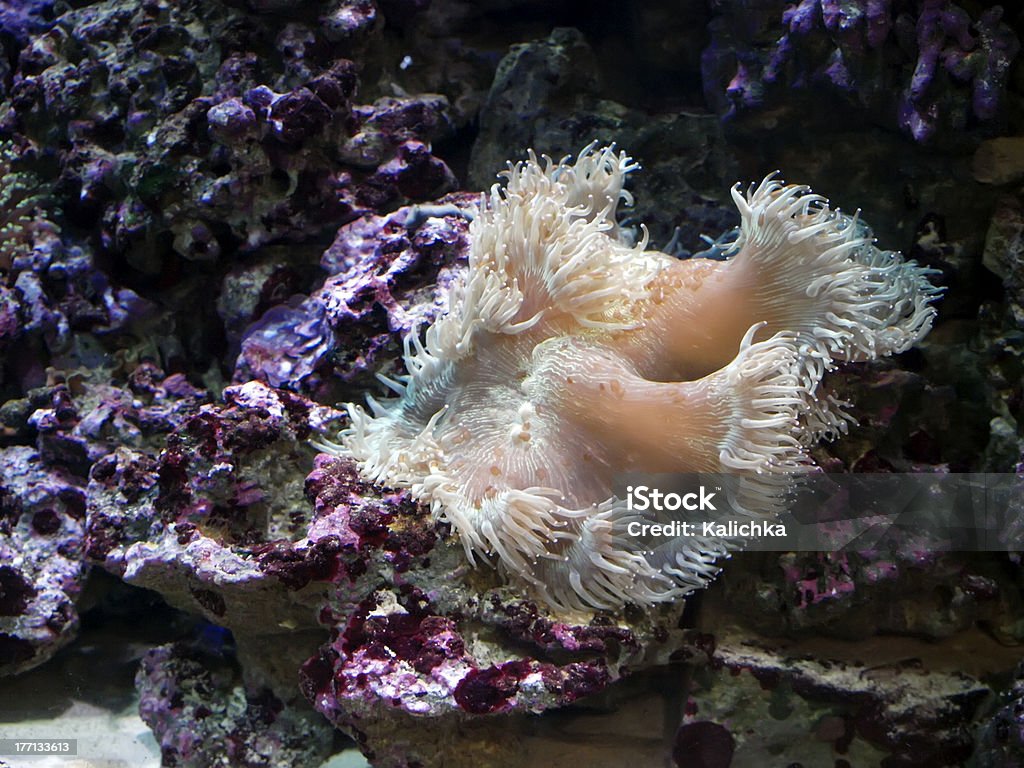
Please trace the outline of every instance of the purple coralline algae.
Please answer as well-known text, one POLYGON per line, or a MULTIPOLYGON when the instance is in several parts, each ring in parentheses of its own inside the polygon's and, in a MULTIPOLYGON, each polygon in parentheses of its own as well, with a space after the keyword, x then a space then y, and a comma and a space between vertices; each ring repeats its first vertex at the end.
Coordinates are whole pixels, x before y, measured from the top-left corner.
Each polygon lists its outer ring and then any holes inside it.
POLYGON ((926 140, 934 134, 940 121, 951 123, 954 128, 966 126, 972 121, 990 121, 998 116, 1011 64, 1019 51, 1020 43, 1009 27, 1002 23, 1003 9, 998 6, 984 10, 973 25, 968 13, 954 4, 940 0, 924 0, 916 25, 918 60, 909 84, 902 93, 899 108, 899 124, 918 141, 926 140), (944 81, 940 80, 940 66, 953 84, 970 84, 970 101, 961 96, 962 104, 941 95, 944 81))
POLYGON ((303 668, 304 690, 318 709, 339 725, 360 729, 360 720, 386 718, 388 708, 402 714, 438 717, 464 714, 476 715, 518 711, 535 712, 573 702, 580 697, 600 691, 611 681, 611 674, 602 661, 572 662, 560 665, 523 658, 491 663, 473 658, 455 619, 423 612, 424 596, 411 594, 401 604, 390 594, 385 605, 379 596, 361 604, 335 642, 303 668))
MULTIPOLYGON (((353 737, 378 766, 403 766, 417 760, 436 765, 445 743, 472 715, 540 712, 601 691, 643 658, 668 658, 683 646, 683 633, 674 627, 681 605, 629 620, 579 616, 578 622, 552 619, 542 608, 468 568, 455 548, 439 540, 428 515, 402 493, 383 496, 359 478, 353 462, 321 455, 306 484, 317 514, 309 529, 309 540, 329 534, 340 542, 340 562, 319 621, 331 629, 331 640, 302 666, 301 689, 312 705, 353 737), (472 586, 470 574, 485 581, 472 586)), ((467 747, 467 765, 483 746, 467 747)))
POLYGON ((768 636, 795 636, 807 631, 861 641, 882 632, 925 637, 935 641, 954 636, 982 621, 1003 642, 1018 643, 1021 629, 1012 618, 1018 598, 1015 592, 1000 585, 996 570, 963 554, 936 552, 937 542, 902 534, 876 549, 825 553, 787 553, 779 556, 771 576, 749 574, 743 560, 737 562, 725 591, 736 605, 744 606, 746 621, 768 636), (884 615, 877 614, 878 604, 890 606, 884 615), (928 610, 921 607, 928 600, 928 610))
POLYGON ((68 216, 94 227, 104 250, 124 256, 135 269, 155 275, 167 269, 174 255, 192 261, 218 260, 225 248, 253 250, 267 243, 305 240, 379 206, 409 199, 429 199, 452 187, 453 178, 442 161, 430 155, 430 143, 448 132, 447 101, 441 96, 385 98, 367 106, 353 103, 359 78, 353 62, 332 56, 310 28, 308 46, 294 44, 303 38, 292 25, 277 39, 269 39, 247 17, 217 4, 151 2, 130 8, 109 0, 62 13, 26 50, 13 82, 7 125, 56 155, 61 169, 58 189, 75 192, 68 216), (250 46, 286 60, 285 74, 272 78, 250 46), (90 88, 90 78, 102 78, 105 88, 90 88))
POLYGON ((442 311, 441 300, 446 288, 460 273, 468 254, 468 215, 478 201, 473 195, 444 197, 437 205, 406 207, 386 216, 367 217, 342 228, 320 261, 330 275, 315 296, 323 303, 340 351, 344 350, 336 365, 343 377, 366 376, 381 364, 382 347, 397 357, 397 340, 414 329, 432 320, 442 311))
POLYGON ((46 464, 67 470, 85 479, 92 463, 120 447, 140 447, 162 444, 166 434, 205 399, 205 393, 189 384, 182 374, 166 376, 155 365, 144 363, 135 368, 125 381, 115 382, 108 379, 109 371, 100 369, 98 375, 86 375, 82 370, 69 374, 53 372, 52 379, 44 386, 30 390, 26 397, 10 400, 0 408, 0 423, 7 437, 32 443, 46 464))
POLYGON ((43 31, 49 27, 48 19, 51 15, 54 4, 53 0, 3 0, 0 4, 0 30, 15 37, 20 43, 24 44, 30 35, 43 31))
POLYGON ((256 379, 265 381, 272 386, 300 387, 314 372, 326 365, 329 356, 337 347, 326 318, 325 306, 317 297, 300 297, 290 303, 274 305, 244 332, 236 372, 236 380, 245 381, 256 379))
POLYGON ((84 543, 85 489, 81 480, 61 471, 48 468, 34 449, 24 446, 15 446, 0 450, 0 675, 18 673, 41 664, 74 638, 79 619, 75 603, 81 591, 86 574, 83 552, 84 543))
POLYGON ((196 410, 206 395, 188 384, 181 375, 166 376, 152 364, 138 365, 121 388, 104 376, 100 381, 78 373, 66 379, 62 377, 0 406, 0 435, 27 443, 0 449, 0 561, 2 573, 0 630, 3 636, 0 671, 8 673, 27 669, 45 660, 74 637, 79 622, 75 605, 88 571, 88 553, 102 545, 87 533, 88 477, 91 466, 111 454, 153 447, 189 412, 196 410))
POLYGON ((730 116, 778 104, 780 87, 803 89, 811 97, 826 92, 852 103, 884 125, 897 125, 920 143, 999 119, 1012 63, 1019 50, 1019 40, 1011 28, 1002 21, 1003 10, 998 6, 984 10, 975 18, 950 0, 917 0, 908 6, 881 0, 838 2, 834 0, 803 0, 795 5, 775 4, 748 9, 745 3, 720 4, 711 25, 712 41, 702 56, 705 95, 720 113, 730 116))
POLYGON ((298 712, 265 688, 247 687, 238 679, 237 669, 223 658, 209 657, 183 646, 171 645, 154 648, 143 657, 136 679, 140 697, 140 715, 159 741, 163 764, 180 768, 205 768, 212 765, 225 764, 242 768, 306 768, 317 765, 329 755, 331 746, 331 729, 312 713, 298 712))
POLYGON ((307 297, 297 295, 268 309, 243 332, 235 373, 235 381, 262 380, 268 384, 315 392, 325 373, 332 372, 343 381, 367 382, 382 364, 401 356, 399 338, 439 315, 444 291, 465 264, 468 249, 467 224, 477 201, 475 195, 448 195, 435 204, 403 207, 388 215, 366 215, 340 228, 332 245, 323 253, 321 264, 328 274, 322 286, 307 297))
POLYGON ((438 735, 475 714, 543 711, 601 690, 641 659, 668 658, 681 644, 681 633, 674 628, 681 605, 622 624, 593 618, 579 624, 553 619, 505 586, 466 583, 470 573, 458 549, 441 542, 428 513, 402 493, 381 492, 360 479, 352 462, 321 455, 303 487, 288 480, 309 455, 302 442, 332 429, 341 415, 295 394, 252 382, 226 389, 224 405, 202 405, 171 434, 159 455, 123 447, 99 460, 91 471, 87 522, 89 559, 127 582, 159 591, 172 605, 194 612, 231 630, 251 672, 268 680, 279 697, 295 690, 295 678, 266 658, 266 648, 288 646, 283 653, 301 663, 305 651, 301 688, 312 705, 336 725, 362 739, 364 751, 379 754, 379 765, 400 765, 400 754, 428 753, 441 744, 390 746, 387 729, 428 715, 438 735), (537 650, 526 655, 498 640, 470 639, 481 625, 537 650), (327 629, 333 638, 317 650, 315 636, 327 629))
POLYGON ((8 380, 18 383, 23 390, 44 384, 46 363, 59 363, 73 345, 73 333, 114 336, 136 330, 152 311, 152 304, 128 288, 115 285, 97 266, 89 245, 65 245, 59 227, 53 221, 48 187, 30 170, 22 170, 34 154, 27 147, 6 143, 0 145, 0 178, 4 187, 0 207, 0 355, 0 385, 8 380))
MULTIPOLYGON (((157 455, 124 447, 105 457, 92 469, 88 521, 90 558, 130 582, 148 585, 167 569, 197 569, 194 593, 205 596, 201 582, 213 579, 218 571, 235 571, 238 580, 261 577, 258 551, 270 541, 290 540, 304 533, 305 508, 301 479, 287 483, 290 468, 299 464, 308 453, 301 441, 339 418, 339 413, 295 395, 254 382, 225 390, 226 405, 207 405, 194 410, 166 439, 166 447, 157 455)), ((217 594, 212 607, 206 607, 210 620, 224 617, 225 601, 217 594)))

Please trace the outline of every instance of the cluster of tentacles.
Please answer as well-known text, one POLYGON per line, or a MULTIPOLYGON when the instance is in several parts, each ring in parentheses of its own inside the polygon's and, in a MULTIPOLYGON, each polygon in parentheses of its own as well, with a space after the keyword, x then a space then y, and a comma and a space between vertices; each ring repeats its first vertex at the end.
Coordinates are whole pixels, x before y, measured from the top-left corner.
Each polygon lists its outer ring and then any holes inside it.
POLYGON ((823 376, 839 362, 872 359, 906 350, 928 332, 935 314, 927 271, 875 246, 868 228, 804 186, 788 185, 771 176, 747 191, 732 190, 743 223, 727 260, 674 258, 630 241, 615 221, 625 176, 636 167, 625 154, 591 145, 573 162, 530 159, 509 167, 474 214, 468 270, 448 296, 449 310, 420 335, 406 338, 406 376, 385 382, 398 396, 364 408, 349 405, 351 421, 334 450, 356 457, 366 475, 382 484, 407 488, 457 531, 469 558, 492 561, 557 609, 616 608, 627 602, 647 604, 680 596, 710 580, 730 542, 711 538, 681 538, 649 550, 627 537, 624 522, 635 518, 612 490, 618 472, 727 472, 741 476, 735 503, 746 515, 769 516, 780 510, 788 479, 810 469, 805 447, 823 436, 843 434, 851 418, 820 387, 823 376))

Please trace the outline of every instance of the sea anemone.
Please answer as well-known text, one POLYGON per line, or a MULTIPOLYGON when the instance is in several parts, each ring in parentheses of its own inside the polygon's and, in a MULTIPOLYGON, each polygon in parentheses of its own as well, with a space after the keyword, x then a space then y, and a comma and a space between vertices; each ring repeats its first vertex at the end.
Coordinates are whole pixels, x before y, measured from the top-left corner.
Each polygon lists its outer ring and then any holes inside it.
POLYGON ((332 450, 354 457, 372 481, 408 489, 456 532, 470 561, 487 560, 556 609, 607 609, 674 599, 707 583, 731 544, 718 538, 683 537, 649 551, 626 535, 625 523, 636 518, 612 489, 617 472, 725 472, 740 477, 734 503, 745 514, 771 516, 780 510, 788 481, 813 467, 805 448, 819 437, 842 434, 851 420, 837 401, 819 392, 821 379, 839 361, 867 360, 905 350, 928 332, 935 314, 927 271, 875 246, 865 224, 836 210, 804 186, 787 185, 773 176, 733 197, 741 215, 740 233, 726 260, 680 260, 647 248, 646 230, 638 245, 615 222, 626 175, 637 167, 626 154, 591 144, 573 162, 530 159, 510 166, 473 215, 468 269, 449 294, 447 311, 424 331, 405 338, 406 376, 382 380, 398 397, 348 407, 351 421, 332 450))

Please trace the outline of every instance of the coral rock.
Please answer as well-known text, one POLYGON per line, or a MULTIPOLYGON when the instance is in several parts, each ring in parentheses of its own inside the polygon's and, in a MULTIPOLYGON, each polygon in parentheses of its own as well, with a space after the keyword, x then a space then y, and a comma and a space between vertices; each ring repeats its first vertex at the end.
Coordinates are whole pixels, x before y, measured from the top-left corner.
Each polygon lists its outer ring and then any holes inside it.
POLYGON ((14 674, 41 664, 74 638, 78 627, 78 614, 75 605, 87 573, 84 557, 84 527, 85 495, 82 480, 60 471, 47 468, 32 448, 17 446, 0 450, 0 675, 14 674))
POLYGON ((244 687, 236 678, 235 670, 223 659, 204 655, 181 646, 156 647, 144 656, 136 678, 140 699, 140 716, 153 731, 160 745, 163 763, 186 768, 201 768, 228 759, 234 767, 251 768, 272 765, 284 768, 304 768, 322 762, 330 754, 331 738, 329 730, 313 713, 297 712, 280 701, 270 690, 244 687))

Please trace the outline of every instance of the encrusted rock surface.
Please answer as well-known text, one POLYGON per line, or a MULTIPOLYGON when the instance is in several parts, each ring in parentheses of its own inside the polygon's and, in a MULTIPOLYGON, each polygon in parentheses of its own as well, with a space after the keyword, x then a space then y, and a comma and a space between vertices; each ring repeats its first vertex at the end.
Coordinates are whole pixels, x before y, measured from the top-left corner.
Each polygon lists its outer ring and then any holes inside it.
POLYGON ((972 12, 948 0, 926 0, 902 4, 884 0, 865 0, 842 3, 829 0, 803 0, 797 4, 769 3, 757 5, 742 1, 717 4, 710 26, 711 44, 702 52, 702 74, 706 96, 718 111, 730 116, 779 105, 785 110, 799 108, 803 98, 781 98, 784 88, 802 92, 804 99, 825 98, 840 108, 854 107, 851 112, 906 131, 915 141, 954 140, 956 132, 995 120, 1003 114, 1001 94, 1020 44, 1017 34, 1004 21, 1001 6, 972 12))
MULTIPOLYGON (((583 616, 558 618, 497 583, 493 573, 470 571, 460 547, 438 537, 427 517, 402 494, 367 503, 375 495, 347 461, 322 456, 306 485, 316 500, 317 517, 310 529, 310 538, 329 530, 341 537, 343 566, 319 620, 331 629, 331 639, 302 668, 302 691, 315 707, 356 738, 380 765, 433 764, 444 758, 447 741, 461 731, 469 715, 536 713, 600 692, 631 668, 667 661, 683 644, 683 633, 676 628, 682 605, 629 617, 583 616)), ((461 750, 467 765, 486 758, 493 748, 482 733, 480 742, 461 750)))
POLYGON ((995 711, 990 713, 979 725, 975 732, 976 748, 974 759, 979 768, 996 768, 1000 766, 1019 765, 1024 759, 1024 683, 1024 668, 1018 665, 1008 688, 1000 695, 995 711))
POLYGON ((405 206, 388 215, 366 215, 340 228, 333 242, 320 259, 328 277, 309 297, 296 296, 269 309, 243 332, 235 373, 235 380, 261 379, 269 384, 314 392, 325 389, 324 374, 330 372, 348 384, 370 385, 376 372, 392 370, 401 354, 400 338, 438 315, 444 290, 458 276, 468 254, 467 225, 478 202, 477 196, 453 193, 430 205, 405 206))
MULTIPOLYGON (((313 455, 304 443, 314 429, 338 419, 339 413, 287 392, 272 390, 256 381, 225 390, 226 404, 202 406, 167 437, 167 447, 157 455, 121 448, 95 464, 91 473, 88 518, 89 558, 132 584, 157 589, 172 604, 198 613, 243 635, 285 633, 310 624, 313 599, 305 605, 289 593, 308 584, 311 575, 291 577, 280 565, 282 549, 292 552, 290 542, 303 536, 310 514, 302 493, 302 467, 313 455)), ((330 543, 326 554, 309 547, 299 553, 295 571, 329 567, 316 558, 330 558, 330 543)))
POLYGON ((991 696, 991 687, 939 656, 901 658, 898 653, 923 654, 930 650, 922 644, 895 643, 893 649, 877 643, 858 646, 818 647, 812 657, 768 640, 752 641, 731 629, 720 632, 708 668, 696 671, 679 737, 702 745, 707 739, 724 751, 726 740, 717 734, 685 734, 699 723, 716 724, 728 731, 735 754, 732 762, 706 763, 712 765, 752 766, 761 764, 767 754, 783 764, 827 765, 940 766, 961 764, 972 752, 973 745, 968 722, 991 696))
POLYGON ((226 405, 204 405, 180 424, 158 456, 121 447, 95 464, 91 474, 88 525, 89 558, 129 583, 157 590, 175 607, 199 614, 232 631, 248 673, 287 703, 298 691, 295 667, 303 660, 300 688, 311 704, 389 766, 421 754, 424 761, 438 760, 445 733, 455 734, 470 715, 544 711, 602 690, 631 667, 666 661, 681 645, 682 633, 675 628, 682 605, 629 619, 604 617, 554 618, 497 582, 495 575, 470 569, 459 546, 440 537, 428 515, 402 493, 384 493, 365 483, 351 462, 320 455, 304 489, 285 481, 311 452, 298 441, 338 420, 338 414, 290 393, 254 382, 226 389, 226 405), (392 743, 395 728, 416 730, 422 722, 424 742, 392 743), (318 635, 332 638, 316 651, 318 635))
POLYGON ((334 55, 315 30, 296 23, 278 33, 219 3, 126 3, 109 0, 62 13, 48 32, 33 39, 13 80, 7 124, 55 155, 61 169, 56 188, 77 198, 64 213, 79 225, 91 224, 105 250, 121 255, 134 269, 153 275, 172 268, 177 257, 199 262, 221 259, 226 249, 252 250, 267 242, 304 240, 365 212, 406 197, 429 199, 451 187, 453 180, 443 163, 430 155, 429 143, 447 131, 446 101, 442 96, 384 97, 364 106, 354 102, 359 77, 354 62, 334 55), (283 62, 283 71, 270 73, 260 59, 271 56, 283 62), (89 87, 95 78, 103 87, 89 87))
POLYGON ((195 768, 225 763, 246 768, 270 767, 297 768, 318 764, 329 755, 331 746, 330 727, 314 714, 297 712, 265 689, 247 689, 237 680, 238 670, 225 660, 206 656, 182 646, 168 645, 153 649, 143 657, 136 680, 141 699, 140 714, 159 740, 163 764, 195 768))
POLYGON ((26 446, 14 446, 0 451, 0 675, 20 672, 42 663, 74 638, 79 619, 75 603, 82 589, 87 570, 82 555, 84 539, 85 490, 80 479, 61 471, 47 468, 36 451, 26 446))

